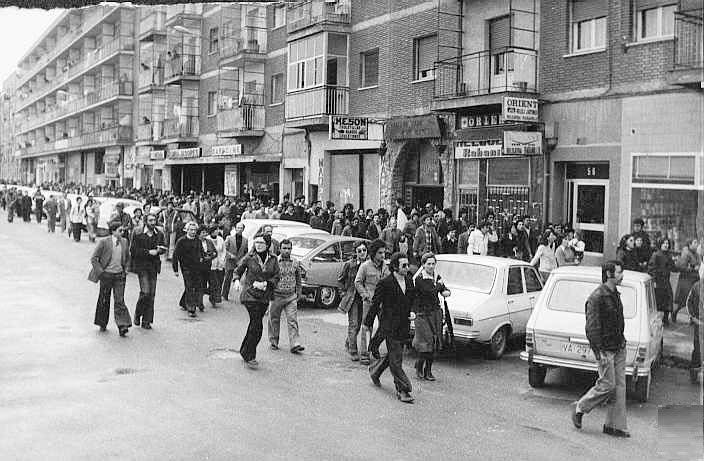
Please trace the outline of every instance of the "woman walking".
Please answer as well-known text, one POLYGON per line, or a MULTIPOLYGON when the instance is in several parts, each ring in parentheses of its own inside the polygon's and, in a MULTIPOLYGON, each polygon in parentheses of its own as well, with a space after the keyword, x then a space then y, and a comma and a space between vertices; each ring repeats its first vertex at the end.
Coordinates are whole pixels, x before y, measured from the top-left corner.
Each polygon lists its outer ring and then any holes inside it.
POLYGON ((669 324, 668 315, 672 312, 673 302, 673 295, 670 280, 670 273, 677 270, 668 252, 670 245, 668 238, 660 238, 657 243, 657 249, 652 255, 648 264, 648 272, 655 280, 655 296, 658 310, 663 312, 663 322, 665 325, 669 324))
POLYGON ((414 277, 414 284, 416 291, 416 298, 413 309, 415 316, 415 332, 412 345, 421 357, 415 363, 416 374, 417 378, 432 381, 436 380, 432 372, 432 365, 441 341, 443 314, 438 297, 438 293, 447 298, 451 293, 445 286, 441 278, 435 271, 436 259, 434 253, 425 253, 421 258, 421 267, 414 277))
POLYGON ((555 254, 555 244, 557 237, 555 233, 552 229, 548 229, 543 234, 539 245, 533 257, 529 263, 534 266, 539 263, 539 271, 544 281, 546 281, 551 271, 557 267, 557 262, 555 254))
POLYGON ((687 297, 692 286, 699 278, 698 273, 699 267, 701 263, 700 257, 697 253, 697 248, 699 244, 697 239, 691 239, 686 242, 676 263, 676 269, 680 272, 676 292, 674 304, 676 306, 672 314, 672 322, 676 323, 677 313, 686 306, 687 297))
POLYGON ((622 237, 617 253, 617 257, 623 264, 623 269, 625 270, 640 271, 640 266, 638 256, 635 247, 635 237, 631 234, 627 234, 622 237))

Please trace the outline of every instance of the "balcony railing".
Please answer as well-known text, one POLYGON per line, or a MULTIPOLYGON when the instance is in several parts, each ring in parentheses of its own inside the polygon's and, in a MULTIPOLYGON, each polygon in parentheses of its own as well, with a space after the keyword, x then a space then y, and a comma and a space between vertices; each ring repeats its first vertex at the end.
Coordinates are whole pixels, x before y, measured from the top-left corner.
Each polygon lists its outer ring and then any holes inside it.
POLYGON ((348 114, 349 106, 349 88, 345 87, 329 86, 323 86, 287 93, 286 98, 286 119, 291 120, 329 115, 344 115, 348 114))
POLYGON ((287 10, 287 31, 291 33, 313 25, 333 23, 340 24, 349 24, 351 17, 351 0, 338 0, 334 2, 322 0, 309 0, 290 5, 287 10))
POLYGON ((198 116, 192 115, 183 116, 183 115, 177 118, 172 118, 164 120, 164 138, 168 139, 179 138, 190 138, 197 137, 199 133, 199 121, 198 116))
POLYGON ((217 128, 218 132, 223 133, 232 132, 232 133, 248 131, 255 131, 264 130, 265 118, 265 111, 263 105, 245 104, 238 107, 218 109, 217 117, 217 128))
POLYGON ((152 85, 159 86, 164 85, 164 76, 165 70, 163 66, 159 67, 158 65, 152 66, 148 64, 142 63, 140 65, 140 70, 138 78, 138 88, 141 89, 146 88, 152 85))
POLYGON ((512 91, 519 92, 537 92, 537 52, 533 50, 514 47, 505 47, 496 49, 482 51, 465 55, 460 58, 436 62, 434 98, 444 99, 473 96, 512 91))
POLYGON ((167 5, 166 20, 168 22, 174 19, 180 15, 198 15, 202 14, 203 10, 202 4, 191 4, 188 3, 184 4, 167 5))
POLYGON ((115 126, 109 128, 82 134, 77 136, 65 138, 50 142, 40 143, 24 149, 23 156, 31 156, 39 154, 46 154, 78 148, 85 148, 131 142, 131 126, 115 126))
POLYGON ((134 38, 127 36, 122 36, 89 53, 81 60, 73 66, 68 66, 49 83, 42 87, 32 91, 37 94, 33 97, 29 97, 18 103, 18 110, 21 110, 52 93, 81 73, 89 69, 97 63, 107 58, 111 55, 123 51, 129 51, 134 49, 134 38))
POLYGON ((263 54, 267 52, 267 30, 251 28, 245 28, 241 35, 223 36, 221 40, 221 45, 220 52, 221 58, 225 58, 234 56, 242 52, 246 53, 263 54))
POLYGON ((96 91, 89 93, 82 97, 75 98, 55 107, 51 110, 38 114, 29 117, 29 119, 19 125, 19 131, 23 132, 35 129, 70 114, 84 110, 89 107, 95 106, 118 96, 133 96, 133 86, 131 81, 116 82, 116 81, 103 86, 96 91))
POLYGON ((164 121, 152 121, 147 124, 142 124, 138 125, 137 132, 137 142, 156 141, 161 141, 164 137, 164 121))
POLYGON ((675 12, 675 41, 674 68, 700 68, 704 67, 703 26, 703 21, 702 17, 704 10, 700 9, 675 12))
POLYGON ((167 55, 165 67, 165 80, 172 80, 180 77, 197 76, 200 74, 200 55, 194 54, 187 54, 183 55, 169 51, 167 55))
POLYGON ((159 33, 165 33, 166 31, 165 25, 166 15, 165 11, 153 11, 140 20, 139 33, 140 37, 148 34, 159 33))

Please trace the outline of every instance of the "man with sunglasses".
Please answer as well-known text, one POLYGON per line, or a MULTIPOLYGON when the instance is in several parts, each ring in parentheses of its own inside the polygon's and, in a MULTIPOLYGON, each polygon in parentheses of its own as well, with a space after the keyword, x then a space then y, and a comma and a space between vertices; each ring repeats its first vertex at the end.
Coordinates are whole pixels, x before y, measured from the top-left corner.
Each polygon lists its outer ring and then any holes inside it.
POLYGON ((365 242, 360 240, 356 242, 354 246, 355 250, 354 256, 344 264, 338 277, 338 282, 342 285, 344 294, 338 309, 348 315, 348 330, 347 337, 345 341, 345 347, 352 361, 360 361, 357 345, 357 337, 360 331, 362 319, 362 300, 355 287, 354 281, 360 265, 367 260, 367 246, 365 242))

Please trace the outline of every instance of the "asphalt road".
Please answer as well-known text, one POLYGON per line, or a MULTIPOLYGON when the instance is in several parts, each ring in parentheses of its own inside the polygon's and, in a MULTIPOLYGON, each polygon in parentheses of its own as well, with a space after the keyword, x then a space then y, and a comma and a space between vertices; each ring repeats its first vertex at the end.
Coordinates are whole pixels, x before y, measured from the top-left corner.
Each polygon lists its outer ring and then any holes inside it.
MULTIPOLYGON (((62 234, 48 235, 44 226, 19 222, 9 224, 0 212, 0 306, 5 315, 0 338, 0 458, 30 460, 158 459, 405 460, 413 459, 590 460, 643 459, 690 460, 702 458, 702 418, 699 389, 689 384, 686 370, 665 367, 656 371, 652 401, 646 404, 629 401, 628 411, 631 440, 615 439, 602 434, 603 408, 585 416, 585 429, 577 432, 569 422, 569 405, 591 385, 594 376, 550 371, 546 389, 534 390, 527 385, 527 368, 514 350, 500 361, 487 361, 477 352, 464 352, 456 359, 441 359, 436 366, 437 383, 413 380, 415 405, 402 404, 395 399, 391 376, 385 373, 380 390, 372 385, 365 368, 348 360, 344 352, 345 319, 340 313, 303 309, 299 316, 306 351, 298 357, 288 352, 285 334, 280 352, 268 351, 265 338, 259 348, 260 370, 246 370, 236 352, 246 329, 247 313, 239 304, 231 302, 216 310, 209 308, 193 322, 176 306, 183 286, 167 267, 158 282, 154 330, 131 329, 126 338, 120 338, 112 320, 105 334, 92 324, 98 287, 86 280, 92 243, 75 243, 62 234)), ((136 276, 128 276, 126 302, 132 313, 139 290, 136 276)), ((410 376, 412 356, 406 357, 405 367, 410 376)))

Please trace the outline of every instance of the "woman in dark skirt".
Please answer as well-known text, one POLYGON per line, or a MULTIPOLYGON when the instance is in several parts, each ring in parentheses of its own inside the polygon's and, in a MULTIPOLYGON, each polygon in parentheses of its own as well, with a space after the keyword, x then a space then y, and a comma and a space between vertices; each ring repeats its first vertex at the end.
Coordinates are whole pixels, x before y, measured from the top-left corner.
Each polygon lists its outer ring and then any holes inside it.
POLYGON ((670 280, 670 273, 677 270, 668 252, 670 245, 668 238, 660 238, 657 243, 657 249, 652 255, 648 264, 648 272, 655 280, 655 295, 658 310, 663 312, 663 322, 665 325, 669 324, 668 315, 672 312, 673 300, 673 295, 670 280))
POLYGON ((440 305, 438 293, 445 297, 450 296, 450 291, 446 288, 439 275, 435 273, 436 260, 434 253, 425 253, 421 259, 421 267, 414 277, 414 285, 416 289, 416 298, 413 309, 415 316, 415 331, 412 345, 420 357, 415 364, 417 378, 435 381, 432 371, 432 365, 436 352, 439 348, 442 334, 442 328, 443 312, 440 305))
POLYGON ((672 316, 672 321, 676 323, 677 314, 686 304, 687 297, 692 286, 698 279, 698 271, 701 260, 697 253, 698 239, 691 239, 686 241, 686 246, 683 247, 681 254, 676 263, 676 266, 680 273, 674 302, 675 306, 672 316))

